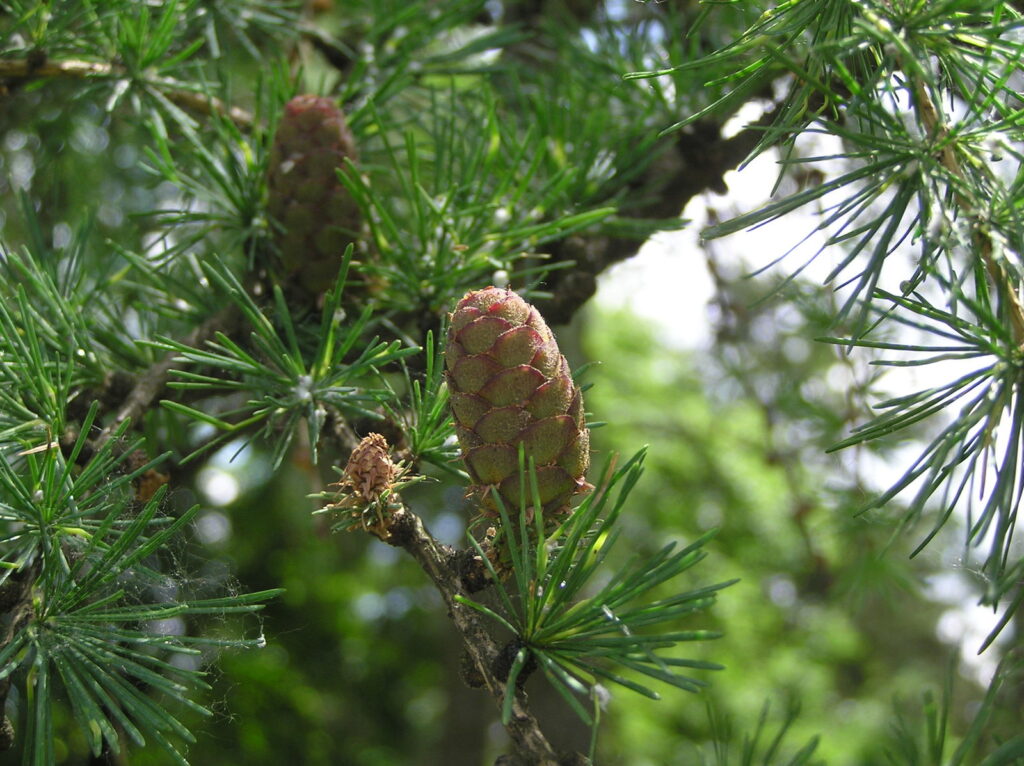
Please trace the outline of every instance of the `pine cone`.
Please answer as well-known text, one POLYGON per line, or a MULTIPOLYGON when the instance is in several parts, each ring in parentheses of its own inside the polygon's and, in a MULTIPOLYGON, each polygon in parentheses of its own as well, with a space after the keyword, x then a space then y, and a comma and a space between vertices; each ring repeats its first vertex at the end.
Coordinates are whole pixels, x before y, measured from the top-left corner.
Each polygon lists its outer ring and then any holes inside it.
MULTIPOLYGON (((446 348, 447 381, 451 392, 451 404, 465 466, 474 484, 470 491, 480 499, 484 514, 495 516, 498 509, 489 488, 496 487, 510 513, 520 509, 519 444, 524 445, 527 458, 535 461, 540 498, 546 517, 567 513, 572 495, 590 488, 584 478, 589 465, 589 430, 585 427, 581 393, 573 381, 567 363, 546 323, 534 307, 510 290, 492 287, 467 293, 452 313, 446 348)), ((532 506, 529 486, 526 487, 526 506, 532 506)))
POLYGON ((337 179, 336 170, 342 166, 344 158, 356 159, 355 143, 342 112, 331 99, 312 95, 299 95, 286 104, 271 150, 268 177, 268 212, 273 219, 276 230, 275 243, 279 251, 282 276, 285 280, 294 281, 310 292, 318 294, 329 288, 337 275, 343 251, 359 228, 360 210, 348 191, 337 179))

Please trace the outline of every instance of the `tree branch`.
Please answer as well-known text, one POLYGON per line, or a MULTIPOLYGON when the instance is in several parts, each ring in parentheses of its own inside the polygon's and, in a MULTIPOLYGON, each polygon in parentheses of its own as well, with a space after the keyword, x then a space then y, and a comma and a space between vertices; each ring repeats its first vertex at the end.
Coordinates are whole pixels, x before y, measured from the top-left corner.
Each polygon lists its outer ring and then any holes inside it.
MULTIPOLYGON (((34 584, 42 565, 37 557, 26 569, 12 571, 0 585, 0 614, 8 615, 7 629, 0 642, 0 650, 5 649, 32 618, 34 609, 33 602, 34 584)), ((8 750, 14 745, 14 729, 10 719, 3 713, 11 685, 11 675, 0 678, 0 752, 8 750)))
MULTIPOLYGON (((51 60, 44 58, 40 61, 30 56, 24 59, 0 60, 0 82, 11 80, 19 81, 48 78, 64 78, 75 79, 98 78, 124 79, 129 77, 127 70, 109 63, 80 60, 51 60)), ((228 117, 242 130, 250 130, 254 124, 254 117, 247 111, 227 104, 218 98, 191 90, 178 81, 168 78, 160 78, 152 81, 143 81, 148 85, 159 88, 171 102, 192 112, 206 116, 216 113, 228 117)))
MULTIPOLYGON (((729 139, 721 136, 721 124, 714 122, 697 122, 689 132, 683 132, 631 187, 653 198, 651 202, 630 212, 634 217, 644 219, 664 219, 678 217, 691 199, 707 190, 724 195, 728 190, 723 179, 724 173, 737 167, 763 137, 765 128, 774 121, 777 109, 773 109, 729 139)), ((596 292, 598 275, 614 264, 632 257, 642 244, 633 238, 587 237, 575 235, 555 243, 551 253, 551 263, 573 261, 572 269, 556 269, 550 273, 542 287, 553 294, 552 299, 535 301, 538 308, 551 324, 566 324, 581 306, 596 292)))
MULTIPOLYGON (((106 443, 121 424, 127 420, 137 420, 164 389, 177 356, 176 352, 168 352, 165 356, 155 363, 139 378, 119 409, 116 415, 95 440, 95 446, 99 447, 106 443)), ((183 341, 187 345, 196 347, 201 345, 227 324, 235 313, 235 309, 232 305, 209 318, 189 333, 183 341)))
MULTIPOLYGON (((379 536, 386 543, 403 549, 412 556, 432 581, 444 600, 451 621, 461 637, 473 667, 500 708, 505 696, 505 682, 495 674, 494 664, 502 649, 488 632, 480 615, 472 609, 460 603, 455 597, 470 595, 463 581, 458 564, 459 553, 449 546, 439 542, 428 532, 421 519, 403 505, 392 512, 386 530, 379 536)), ((538 722, 528 707, 525 693, 520 691, 513 702, 511 716, 506 728, 514 744, 518 756, 531 766, 557 766, 565 760, 557 754, 542 732, 538 722)))
MULTIPOLYGON (((1009 302, 1008 311, 1014 343, 1019 348, 1024 348, 1024 307, 1010 276, 1004 266, 996 260, 991 232, 987 228, 985 217, 978 209, 977 201, 967 197, 962 188, 953 185, 952 190, 957 202, 972 222, 972 235, 976 249, 981 258, 989 277, 997 289, 1009 302)), ((955 142, 949 140, 949 129, 936 108, 921 77, 908 68, 904 66, 900 65, 910 79, 915 105, 919 118, 927 133, 941 148, 939 158, 943 166, 957 179, 966 180, 965 172, 956 153, 955 142)))

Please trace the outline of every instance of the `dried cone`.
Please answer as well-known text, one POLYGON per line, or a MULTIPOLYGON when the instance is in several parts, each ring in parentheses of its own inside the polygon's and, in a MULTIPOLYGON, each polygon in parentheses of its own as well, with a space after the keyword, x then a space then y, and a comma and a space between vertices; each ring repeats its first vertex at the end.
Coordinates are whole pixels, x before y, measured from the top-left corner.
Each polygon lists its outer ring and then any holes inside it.
POLYGON ((352 452, 344 471, 344 481, 359 498, 368 503, 379 498, 383 492, 391 487, 397 475, 397 470, 390 457, 388 444, 385 438, 377 433, 371 433, 364 437, 352 452))
POLYGON ((269 196, 268 211, 275 224, 275 243, 279 251, 282 276, 313 293, 322 293, 332 285, 337 275, 343 251, 359 227, 360 210, 348 191, 337 179, 336 170, 342 166, 344 158, 356 159, 355 143, 342 112, 331 99, 309 95, 299 95, 286 104, 271 150, 268 177, 269 196))
MULTIPOLYGON (((555 338, 537 310, 511 290, 492 287, 467 293, 452 313, 446 348, 447 377, 456 429, 467 470, 474 484, 470 492, 479 498, 485 515, 496 515, 497 505, 489 489, 496 487, 508 511, 520 509, 519 444, 524 445, 527 458, 535 462, 541 503, 546 517, 567 513, 572 495, 590 488, 584 478, 589 465, 589 430, 585 427, 581 393, 572 379, 567 361, 559 351, 555 338)), ((526 487, 526 506, 532 507, 530 489, 526 487)))
POLYGON ((392 462, 388 443, 382 435, 371 432, 359 442, 350 455, 340 481, 332 485, 337 488, 334 498, 324 509, 341 513, 344 517, 340 526, 351 530, 361 525, 362 529, 386 541, 390 539, 391 512, 402 505, 395 494, 402 467, 392 462), (391 492, 386 504, 382 503, 384 492, 391 492))

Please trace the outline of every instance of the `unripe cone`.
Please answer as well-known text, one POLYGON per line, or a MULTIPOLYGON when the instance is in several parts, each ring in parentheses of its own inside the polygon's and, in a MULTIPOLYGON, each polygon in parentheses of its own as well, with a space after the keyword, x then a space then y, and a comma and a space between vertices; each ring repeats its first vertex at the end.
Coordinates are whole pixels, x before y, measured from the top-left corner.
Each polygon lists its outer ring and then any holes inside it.
POLYGON ((359 227, 360 210, 348 191, 337 179, 336 170, 342 166, 345 158, 356 159, 355 143, 342 112, 331 99, 312 95, 299 95, 286 104, 271 148, 268 175, 268 211, 275 224, 275 243, 279 251, 282 276, 291 281, 296 281, 309 292, 320 293, 329 288, 337 275, 344 250, 359 227))
MULTIPOLYGON (((581 393, 574 381, 552 333, 536 309, 511 290, 492 287, 469 292, 457 305, 451 317, 446 346, 446 372, 456 430, 466 468, 474 484, 470 492, 479 498, 484 512, 495 516, 497 507, 489 489, 496 487, 509 511, 520 509, 519 445, 524 445, 526 457, 535 463, 541 503, 546 515, 568 513, 571 496, 590 487, 584 479, 589 465, 589 431, 585 426, 581 393)), ((532 506, 530 488, 526 488, 526 506, 532 506)))

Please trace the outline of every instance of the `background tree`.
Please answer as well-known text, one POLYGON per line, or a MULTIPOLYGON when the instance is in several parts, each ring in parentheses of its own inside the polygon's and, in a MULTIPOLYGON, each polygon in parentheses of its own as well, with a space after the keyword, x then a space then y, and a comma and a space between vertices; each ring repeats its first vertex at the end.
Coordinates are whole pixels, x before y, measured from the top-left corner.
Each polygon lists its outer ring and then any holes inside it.
POLYGON ((0 650, 11 762, 262 763, 482 763, 508 751, 527 762, 592 756, 600 763, 1021 763, 1018 613, 1024 557, 1013 534, 1019 495, 1020 246, 1020 16, 1013 4, 977 1, 728 3, 410 2, 24 2, 0 2, 0 270, 0 498, 5 626, 0 650), (467 290, 507 283, 538 307, 576 368, 585 396, 594 449, 591 493, 562 527, 520 525, 520 508, 464 531, 477 512, 459 468, 439 353, 447 315, 467 290), (777 235, 743 258, 709 245, 681 255, 714 278, 713 343, 702 353, 669 350, 653 331, 587 306, 600 276, 658 231, 686 227, 680 216, 709 205, 707 239, 818 207, 811 244, 832 262, 823 289, 794 268, 747 280, 793 244, 777 235), (361 438, 374 431, 390 442, 383 493, 360 502, 330 486, 361 438), (972 677, 949 668, 951 623, 973 597, 1000 615, 972 677), (732 169, 754 158, 780 160, 772 201, 737 216, 705 193, 728 193, 732 169), (894 390, 868 363, 938 364, 922 391, 894 390), (535 586, 566 581, 580 607, 535 586), (902 465, 891 490, 876 475, 889 464, 902 465), (618 586, 649 610, 611 602, 618 586), (645 476, 629 457, 649 442, 645 476), (670 646, 720 629, 722 640, 670 646), (631 693, 641 685, 666 697, 659 703, 631 693), (708 680, 707 708, 689 687, 708 680), (716 587, 740 577, 707 612, 716 587), (466 550, 454 560, 437 540, 466 550))

